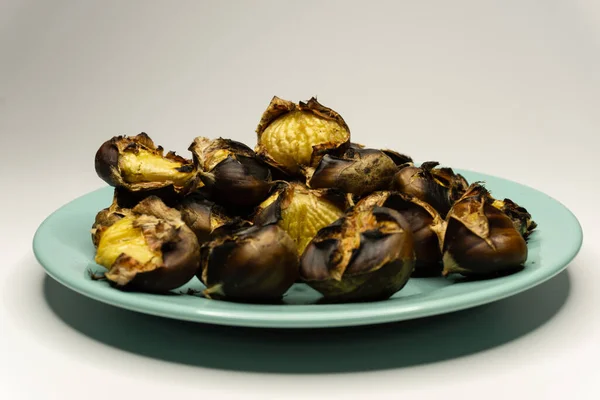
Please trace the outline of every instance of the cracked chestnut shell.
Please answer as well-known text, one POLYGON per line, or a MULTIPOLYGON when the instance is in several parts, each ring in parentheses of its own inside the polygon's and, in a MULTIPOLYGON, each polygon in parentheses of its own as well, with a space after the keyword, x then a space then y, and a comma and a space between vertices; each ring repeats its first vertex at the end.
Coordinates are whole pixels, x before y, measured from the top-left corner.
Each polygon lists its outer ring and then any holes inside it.
POLYGON ((131 192, 155 190, 171 186, 176 193, 186 193, 194 189, 197 185, 195 169, 192 161, 179 156, 172 152, 165 154, 161 146, 157 147, 149 136, 143 132, 135 136, 116 136, 103 143, 98 150, 95 157, 95 168, 97 175, 111 186, 125 188, 131 192))
POLYGON ((303 184, 295 182, 279 182, 275 187, 271 195, 262 203, 258 207, 253 220, 254 224, 261 225, 276 224, 288 233, 294 241, 300 254, 304 251, 305 247, 320 229, 340 218, 351 204, 347 196, 337 191, 310 189, 303 184))
POLYGON ((271 188, 271 172, 267 164, 258 159, 254 151, 243 143, 227 139, 219 138, 213 140, 203 137, 196 137, 189 149, 192 153, 199 173, 199 177, 208 188, 216 201, 220 203, 236 206, 255 206, 266 198, 271 188))
POLYGON ((448 214, 442 250, 443 254, 443 276, 455 273, 459 273, 465 276, 490 276, 519 269, 527 259, 528 249, 525 240, 515 227, 511 218, 491 204, 492 200, 487 190, 479 184, 473 183, 462 198, 457 201, 448 214))
POLYGON ((375 191, 388 189, 394 175, 398 169, 396 163, 385 152, 374 149, 362 149, 351 147, 340 157, 325 155, 314 170, 308 170, 307 185, 312 188, 335 188, 347 193, 351 193, 359 197, 375 191))
POLYGON ((430 161, 423 163, 419 168, 409 162, 400 167, 400 169, 392 179, 391 190, 407 194, 415 197, 428 203, 439 212, 442 217, 445 218, 452 205, 464 194, 469 184, 462 175, 456 173, 450 168, 436 168, 439 164, 438 162, 430 161))
POLYGON ((375 207, 365 210, 355 209, 339 220, 321 230, 308 246, 301 258, 300 277, 310 286, 321 293, 328 302, 352 302, 385 300, 404 287, 414 269, 415 259, 413 235, 408 224, 398 212, 384 207, 375 207))
POLYGON ((167 292, 183 285, 193 278, 199 266, 200 248, 196 236, 183 222, 179 211, 168 207, 158 197, 150 197, 145 199, 132 209, 132 213, 114 222, 101 234, 95 257, 96 262, 109 270, 103 275, 112 285, 120 289, 159 293, 167 292))
POLYGON ((255 152, 269 164, 293 176, 301 176, 301 167, 315 167, 323 156, 328 153, 337 153, 341 154, 348 148, 350 140, 350 130, 341 115, 331 109, 320 104, 315 98, 296 104, 290 101, 281 99, 275 96, 263 114, 256 130, 258 141, 255 152))
POLYGON ((288 234, 276 225, 268 225, 263 227, 254 226, 223 235, 202 247, 201 267, 198 273, 198 277, 207 287, 203 294, 208 298, 223 299, 250 302, 270 302, 280 300, 284 294, 298 278, 299 264, 299 258, 295 244, 288 234))
POLYGON ((493 199, 492 205, 507 215, 512 220, 515 227, 526 241, 537 227, 537 223, 533 221, 531 215, 526 208, 520 206, 513 201, 507 198, 503 200, 493 199))
POLYGON ((131 215, 132 211, 128 208, 124 208, 119 205, 117 193, 114 193, 112 202, 110 206, 99 211, 96 216, 91 230, 92 242, 95 248, 97 248, 99 244, 101 236, 105 230, 116 222, 125 217, 131 215))
POLYGON ((224 208, 217 204, 211 201, 206 199, 202 196, 193 194, 188 196, 175 207, 181 212, 182 220, 195 233, 200 245, 213 239, 215 232, 221 228, 231 228, 236 227, 241 228, 252 224, 239 218, 229 216, 224 208))
POLYGON ((407 221, 413 235, 416 263, 413 276, 423 276, 440 275, 442 271, 442 261, 441 244, 446 223, 432 206, 415 197, 397 192, 381 191, 372 194, 362 199, 356 204, 356 208, 367 210, 376 206, 390 208, 398 212, 407 221))

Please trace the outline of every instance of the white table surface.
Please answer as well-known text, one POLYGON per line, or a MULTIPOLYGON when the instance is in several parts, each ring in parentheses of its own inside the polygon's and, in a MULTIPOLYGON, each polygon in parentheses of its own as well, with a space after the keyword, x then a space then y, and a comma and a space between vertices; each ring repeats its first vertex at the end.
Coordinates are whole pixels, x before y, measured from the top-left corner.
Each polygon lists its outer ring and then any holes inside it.
POLYGON ((0 287, 0 399, 221 398, 270 399, 396 398, 471 399, 600 399, 599 283, 600 265, 598 136, 600 131, 600 6, 595 1, 399 1, 395 2, 231 1, 4 1, 0 3, 0 181, 3 187, 0 205, 2 257, 0 287), (106 306, 74 293, 47 277, 31 252, 32 235, 44 218, 65 202, 105 185, 95 174, 92 159, 99 144, 114 135, 145 131, 166 148, 184 153, 194 136, 225 136, 254 145, 254 127, 272 95, 303 101, 314 95, 345 117, 356 141, 399 149, 418 160, 433 159, 448 165, 505 177, 544 191, 571 209, 583 224, 584 242, 581 252, 564 273, 530 291, 496 303, 442 317, 361 329, 289 332, 221 328, 155 318, 106 306), (329 354, 314 352, 314 342, 331 349, 329 354))

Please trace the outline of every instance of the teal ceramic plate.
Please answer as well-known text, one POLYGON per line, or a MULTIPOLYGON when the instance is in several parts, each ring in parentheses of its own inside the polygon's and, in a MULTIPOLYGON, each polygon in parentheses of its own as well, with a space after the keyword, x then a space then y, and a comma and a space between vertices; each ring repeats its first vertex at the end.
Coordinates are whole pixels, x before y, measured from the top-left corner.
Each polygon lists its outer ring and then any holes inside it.
POLYGON ((206 299, 199 296, 183 294, 190 288, 200 290, 204 286, 195 279, 170 295, 159 295, 125 292, 112 288, 105 282, 91 280, 86 271, 102 269, 93 262, 94 252, 89 231, 97 212, 109 205, 112 199, 112 188, 107 187, 78 198, 57 210, 42 223, 35 235, 33 245, 35 256, 50 276, 71 289, 91 298, 126 309, 170 318, 225 325, 284 328, 349 326, 380 323, 411 319, 456 311, 495 301, 529 289, 551 278, 563 270, 579 251, 582 241, 581 227, 573 214, 557 201, 539 191, 507 180, 468 171, 459 171, 470 181, 485 181, 487 187, 498 197, 508 197, 527 208, 539 225, 529 242, 529 257, 524 269, 509 276, 481 281, 467 281, 460 278, 411 278, 406 286, 389 300, 369 303, 351 304, 316 304, 319 294, 304 284, 295 284, 287 294, 283 304, 273 305, 245 304, 206 299))

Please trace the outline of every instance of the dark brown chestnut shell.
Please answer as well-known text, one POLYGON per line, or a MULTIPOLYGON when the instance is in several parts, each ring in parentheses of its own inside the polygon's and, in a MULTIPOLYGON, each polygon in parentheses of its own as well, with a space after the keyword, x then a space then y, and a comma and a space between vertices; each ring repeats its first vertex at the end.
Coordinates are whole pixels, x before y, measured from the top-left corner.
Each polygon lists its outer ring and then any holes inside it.
POLYGON ((259 159, 251 148, 242 143, 228 139, 219 138, 213 140, 203 137, 197 137, 189 149, 192 153, 194 160, 199 172, 199 178, 210 188, 213 198, 218 202, 225 205, 247 207, 255 206, 266 198, 272 186, 272 179, 270 167, 259 159))
POLYGON ((411 163, 407 163, 401 166, 399 170, 393 178, 390 189, 396 191, 413 196, 431 205, 444 219, 456 200, 462 196, 466 190, 468 186, 466 179, 461 175, 456 173, 450 168, 436 168, 440 163, 433 161, 423 162, 419 168, 411 163))
POLYGON ((448 214, 447 223, 442 249, 444 266, 443 275, 459 273, 465 276, 489 276, 514 271, 522 268, 528 256, 528 249, 524 238, 507 215, 492 205, 489 194, 485 188, 478 183, 471 185, 463 197, 457 201, 448 214))
POLYGON ((441 244, 445 227, 445 222, 433 207, 415 197, 398 192, 380 191, 367 196, 357 203, 356 208, 367 209, 375 206, 391 208, 399 213, 407 222, 413 234, 416 259, 416 265, 412 276, 419 277, 440 275, 442 271, 442 261, 441 244))
POLYGON ((201 267, 197 274, 198 278, 206 285, 205 296, 211 298, 250 302, 272 302, 281 299, 284 294, 297 280, 299 267, 297 250, 294 243, 287 233, 274 224, 260 227, 256 226, 243 229, 224 235, 202 247, 201 267))
POLYGON ((382 207, 374 207, 367 210, 352 210, 346 216, 321 230, 308 246, 301 258, 300 276, 303 281, 323 295, 327 302, 355 302, 385 300, 403 288, 407 282, 414 268, 415 260, 413 236, 407 223, 399 213, 391 209, 382 207))
POLYGON ((308 178, 307 183, 310 188, 334 188, 360 197, 375 191, 388 189, 394 175, 397 171, 397 166, 393 160, 382 151, 374 149, 361 149, 349 148, 341 158, 330 155, 325 155, 308 178))

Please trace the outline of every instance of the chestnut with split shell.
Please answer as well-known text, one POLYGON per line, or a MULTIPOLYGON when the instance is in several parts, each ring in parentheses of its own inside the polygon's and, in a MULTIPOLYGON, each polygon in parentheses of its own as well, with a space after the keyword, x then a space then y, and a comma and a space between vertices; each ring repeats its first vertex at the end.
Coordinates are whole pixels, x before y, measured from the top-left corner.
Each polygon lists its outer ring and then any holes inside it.
POLYGON ((253 150, 244 144, 233 140, 220 138, 210 140, 205 137, 197 137, 189 148, 193 155, 194 161, 197 167, 199 179, 207 186, 215 200, 222 204, 245 207, 257 205, 266 198, 271 188, 271 172, 268 166, 258 158, 253 150))
POLYGON ((520 269, 528 256, 528 249, 524 238, 507 215, 492 205, 492 200, 487 190, 480 183, 473 183, 462 198, 457 201, 448 214, 442 250, 443 254, 443 276, 455 273, 459 273, 465 276, 492 276, 496 274, 509 272, 520 269))
POLYGON ((399 170, 392 179, 391 190, 396 191, 410 195, 424 201, 432 206, 444 219, 456 200, 466 191, 468 184, 465 178, 461 175, 456 173, 450 168, 436 168, 440 163, 432 161, 423 163, 418 167, 411 163, 407 163, 401 166, 399 170))
POLYGON ((269 197, 258 206, 253 222, 258 225, 276 224, 288 233, 296 244, 299 254, 303 252, 306 246, 319 230, 340 218, 351 204, 347 196, 337 191, 329 190, 312 190, 300 183, 279 182, 269 197))
POLYGON ((507 215, 513 222, 516 230, 523 236, 525 240, 528 240, 530 236, 537 227, 537 223, 532 220, 532 216, 527 210, 527 209, 517 204, 513 201, 507 198, 503 199, 504 200, 493 199, 492 205, 507 215))
POLYGON ((235 231, 224 235, 202 246, 201 266, 197 276, 207 287, 203 294, 209 298, 249 302, 273 302, 281 299, 284 294, 293 284, 297 280, 299 267, 297 250, 295 244, 288 234, 276 225, 267 225, 262 227, 256 226, 235 231))
POLYGON ((198 186, 195 169, 192 161, 179 156, 172 152, 163 155, 163 148, 155 145, 151 138, 145 133, 141 133, 135 136, 116 136, 103 143, 98 150, 95 157, 95 168, 99 177, 112 186, 125 188, 132 192, 154 190, 172 186, 174 191, 178 193, 188 193, 198 186))
POLYGON ((335 302, 353 302, 385 300, 403 288, 407 282, 415 266, 414 240, 409 225, 399 213, 391 209, 382 207, 374 207, 366 210, 354 209, 338 221, 320 230, 317 235, 307 247, 300 261, 300 278, 324 296, 326 301, 335 302))
POLYGON ((390 208, 401 214, 405 219, 410 227, 413 234, 416 259, 416 264, 413 276, 425 276, 440 275, 442 271, 442 260, 441 245, 445 228, 445 222, 432 206, 415 197, 397 192, 379 191, 365 197, 356 204, 356 209, 369 209, 377 206, 390 208))
POLYGON ((202 196, 193 194, 188 196, 175 207, 181 212, 182 219, 189 228, 195 233, 200 244, 210 241, 219 230, 247 227, 253 224, 238 217, 232 217, 228 215, 225 209, 214 202, 207 200, 202 196))
POLYGON ((389 187, 393 177, 398 168, 394 160, 382 151, 374 149, 357 148, 351 147, 340 157, 325 155, 315 169, 307 169, 307 185, 312 188, 335 188, 347 193, 350 193, 359 197, 378 190, 385 190, 389 187))
POLYGON ((258 137, 258 142, 255 150, 258 155, 271 165, 293 176, 301 176, 301 167, 316 167, 323 155, 334 152, 341 154, 348 148, 350 141, 350 130, 341 115, 331 109, 320 104, 315 98, 296 104, 290 101, 281 99, 275 96, 263 114, 256 130, 258 137))
POLYGON ((150 197, 145 199, 132 209, 130 214, 120 218, 101 233, 94 261, 108 269, 103 275, 112 285, 120 289, 159 293, 167 292, 183 285, 193 278, 199 266, 200 248, 196 235, 183 223, 179 211, 168 207, 158 197, 150 197))

